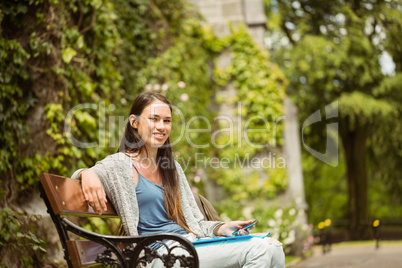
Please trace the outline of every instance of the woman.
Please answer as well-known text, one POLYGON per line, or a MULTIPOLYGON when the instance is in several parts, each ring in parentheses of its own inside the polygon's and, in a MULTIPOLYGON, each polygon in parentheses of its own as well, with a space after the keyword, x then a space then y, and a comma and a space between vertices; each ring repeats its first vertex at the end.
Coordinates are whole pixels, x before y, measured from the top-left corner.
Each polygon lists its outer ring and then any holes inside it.
MULTIPOLYGON (((154 233, 171 232, 186 236, 190 240, 194 241, 197 237, 232 236, 232 233, 238 230, 240 235, 246 234, 247 230, 242 229, 253 221, 234 221, 226 223, 211 221, 204 221, 202 215, 197 206, 181 166, 174 160, 169 140, 172 124, 172 108, 170 103, 163 95, 147 92, 139 95, 132 105, 124 136, 117 154, 110 155, 90 169, 76 171, 73 176, 81 178, 82 188, 86 199, 96 212, 101 213, 101 207, 106 211, 106 193, 120 216, 126 235, 141 235, 154 233)), ((281 245, 277 240, 269 238, 254 238, 232 243, 219 244, 215 243, 196 247, 201 267, 284 267, 284 253, 281 245)))

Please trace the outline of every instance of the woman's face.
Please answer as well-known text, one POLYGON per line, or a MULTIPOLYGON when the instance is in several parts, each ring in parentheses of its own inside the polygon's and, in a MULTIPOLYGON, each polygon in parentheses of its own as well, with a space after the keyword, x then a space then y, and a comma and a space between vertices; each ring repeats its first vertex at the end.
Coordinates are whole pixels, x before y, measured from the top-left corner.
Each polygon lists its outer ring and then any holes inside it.
POLYGON ((157 148, 161 147, 165 143, 169 136, 171 131, 171 119, 172 121, 171 112, 169 106, 165 103, 159 100, 152 101, 152 103, 145 107, 140 116, 135 119, 134 115, 130 115, 130 121, 132 126, 137 129, 140 136, 145 142, 146 149, 157 148))

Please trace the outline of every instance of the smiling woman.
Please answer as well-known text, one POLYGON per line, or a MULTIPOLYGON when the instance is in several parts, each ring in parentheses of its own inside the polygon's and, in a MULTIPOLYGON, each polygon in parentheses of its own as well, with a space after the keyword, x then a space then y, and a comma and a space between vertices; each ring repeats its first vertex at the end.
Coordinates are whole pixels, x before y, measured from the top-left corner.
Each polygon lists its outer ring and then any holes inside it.
MULTIPOLYGON (((155 93, 147 92, 139 95, 132 105, 124 136, 120 145, 119 152, 109 156, 99 162, 92 168, 74 173, 72 177, 80 177, 85 199, 100 215, 102 210, 106 211, 107 194, 121 219, 125 235, 140 235, 160 233, 174 233, 182 235, 191 241, 201 238, 218 236, 232 237, 234 233, 241 236, 247 234, 254 226, 248 227, 254 221, 233 221, 226 223, 218 221, 205 221, 194 199, 193 195, 181 166, 174 160, 169 138, 172 120, 172 107, 169 101, 162 95, 155 93)), ((274 239, 263 237, 252 237, 233 243, 211 243, 195 245, 199 259, 201 267, 284 267, 284 255, 281 243, 274 239)))

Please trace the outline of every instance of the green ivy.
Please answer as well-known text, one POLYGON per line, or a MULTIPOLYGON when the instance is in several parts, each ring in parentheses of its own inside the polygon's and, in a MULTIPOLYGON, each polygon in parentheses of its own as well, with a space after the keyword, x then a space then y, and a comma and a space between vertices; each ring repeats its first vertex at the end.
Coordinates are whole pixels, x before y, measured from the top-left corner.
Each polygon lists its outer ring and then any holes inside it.
MULTIPOLYGON (((105 138, 106 147, 102 148, 90 148, 82 150, 73 145, 64 131, 64 126, 69 110, 79 104, 88 103, 107 106, 120 96, 121 75, 115 66, 117 61, 116 50, 120 39, 114 22, 113 4, 109 1, 19 1, 2 1, 0 5, 0 21, 2 25, 0 35, 0 123, 3 130, 0 136, 0 174, 18 183, 21 191, 19 196, 24 197, 32 187, 36 187, 40 174, 46 172, 69 176, 72 169, 78 166, 92 165, 97 158, 108 155, 108 137, 105 138), (32 109, 43 109, 46 121, 42 123, 49 138, 45 141, 38 141, 26 124, 32 109), (32 85, 37 82, 54 86, 54 102, 44 103, 32 89, 32 85), (33 142, 54 142, 47 153, 40 153, 25 148, 34 147, 33 142), (43 73, 54 81, 37 80, 43 73)), ((40 216, 31 216, 4 208, 0 212, 1 221, 0 248, 11 247, 21 254, 23 263, 27 266, 43 260, 45 252, 43 241, 37 238, 33 224, 40 216)), ((101 115, 94 110, 82 109, 80 118, 73 117, 70 125, 76 138, 83 141, 92 141, 97 139, 96 128, 91 122, 98 122, 101 115)), ((105 109, 105 118, 110 110, 105 109)), ((4 201, 5 195, 0 200, 4 201)))
POLYGON ((0 208, 0 250, 3 248, 12 249, 13 254, 18 254, 22 260, 25 266, 33 265, 34 264, 38 265, 38 261, 44 260, 46 252, 45 248, 47 243, 40 239, 34 234, 34 222, 41 220, 41 216, 31 216, 24 213, 15 212, 8 208, 0 208), (30 252, 25 252, 24 248, 30 248, 30 252))
POLYGON ((19 85, 20 82, 28 79, 29 75, 28 71, 24 63, 30 56, 23 48, 20 43, 14 40, 7 40, 0 37, 0 96, 1 100, 0 105, 0 120, 3 130, 0 136, 0 154, 1 158, 0 165, 0 173, 4 173, 8 170, 12 169, 13 165, 13 161, 17 156, 19 143, 26 143, 30 141, 26 138, 29 130, 24 123, 23 119, 27 114, 28 109, 34 105, 35 101, 31 95, 25 96, 22 89, 19 85))

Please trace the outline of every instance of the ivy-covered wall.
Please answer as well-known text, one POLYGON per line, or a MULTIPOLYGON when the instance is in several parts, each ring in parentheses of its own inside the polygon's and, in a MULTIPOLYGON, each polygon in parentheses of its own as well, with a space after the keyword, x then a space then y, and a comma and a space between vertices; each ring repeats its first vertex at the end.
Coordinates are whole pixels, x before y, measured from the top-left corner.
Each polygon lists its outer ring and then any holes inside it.
MULTIPOLYGON (((281 124, 276 132, 265 134, 257 131, 247 134, 251 142, 268 145, 261 148, 252 148, 238 138, 229 143, 230 133, 223 131, 226 126, 216 119, 219 115, 216 108, 224 102, 234 108, 240 101, 243 108, 237 116, 246 119, 258 114, 272 123, 283 114, 282 105, 286 80, 275 64, 270 63, 268 54, 252 40, 244 27, 234 27, 230 36, 218 39, 187 1, 107 0, 16 0, 0 2, 1 31, 0 36, 0 122, 3 130, 0 135, 1 213, 0 252, 3 257, 14 248, 27 253, 23 263, 37 265, 44 261, 46 236, 37 217, 20 214, 39 198, 36 186, 41 173, 48 172, 69 176, 76 168, 89 166, 118 149, 119 139, 131 102, 140 91, 149 90, 165 94, 176 107, 175 117, 177 126, 172 135, 176 157, 183 165, 191 183, 202 191, 203 181, 199 179, 200 171, 225 189, 227 198, 217 207, 229 218, 249 217, 242 212, 252 200, 259 204, 286 188, 286 168, 269 168, 262 173, 243 176, 240 167, 223 168, 201 167, 195 154, 203 155, 202 162, 209 158, 234 160, 235 154, 241 160, 269 150, 272 144, 281 145, 281 124), (237 88, 238 98, 226 99, 217 93, 229 83, 237 88), (229 53, 232 61, 222 70, 217 63, 220 53, 229 53), (190 133, 188 129, 207 129, 200 133, 190 133), (238 202, 239 207, 232 207, 233 201, 238 202), (212 136, 219 146, 213 146, 212 136)), ((260 219, 260 230, 266 228, 274 210, 263 215, 261 206, 254 207, 251 215, 260 219)), ((247 127, 261 130, 266 126, 264 120, 253 120, 247 127)), ((4 257, 0 262, 6 265, 19 265, 4 257)), ((246 127, 243 123, 238 131, 242 131, 246 127)))

